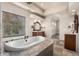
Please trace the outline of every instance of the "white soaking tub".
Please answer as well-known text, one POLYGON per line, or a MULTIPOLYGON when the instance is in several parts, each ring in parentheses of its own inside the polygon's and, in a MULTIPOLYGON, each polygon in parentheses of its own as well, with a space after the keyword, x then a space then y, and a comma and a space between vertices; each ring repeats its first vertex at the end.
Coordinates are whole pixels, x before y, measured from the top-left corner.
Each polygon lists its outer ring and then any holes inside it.
POLYGON ((40 43, 45 40, 45 38, 41 36, 36 36, 38 37, 30 37, 27 39, 21 39, 12 41, 6 42, 5 41, 4 47, 6 51, 17 51, 24 50, 35 45, 40 43), (26 40, 27 40, 27 41, 26 42, 26 40))

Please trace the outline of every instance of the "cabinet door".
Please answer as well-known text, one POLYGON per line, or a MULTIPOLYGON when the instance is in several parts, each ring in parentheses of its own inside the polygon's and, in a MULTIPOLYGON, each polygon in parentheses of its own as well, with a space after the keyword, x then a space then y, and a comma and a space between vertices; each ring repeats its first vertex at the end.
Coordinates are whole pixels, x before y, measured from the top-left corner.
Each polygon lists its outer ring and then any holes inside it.
POLYGON ((67 35, 66 33, 65 38, 65 48, 75 51, 76 49, 76 35, 67 35))
POLYGON ((44 36, 45 38, 45 33, 43 32, 32 32, 32 35, 35 36, 44 36))
POLYGON ((38 32, 38 36, 43 36, 43 32, 38 32))
POLYGON ((32 36, 37 36, 37 32, 32 32, 32 36))
POLYGON ((37 56, 53 56, 53 44, 52 44, 49 46, 38 54, 37 56))

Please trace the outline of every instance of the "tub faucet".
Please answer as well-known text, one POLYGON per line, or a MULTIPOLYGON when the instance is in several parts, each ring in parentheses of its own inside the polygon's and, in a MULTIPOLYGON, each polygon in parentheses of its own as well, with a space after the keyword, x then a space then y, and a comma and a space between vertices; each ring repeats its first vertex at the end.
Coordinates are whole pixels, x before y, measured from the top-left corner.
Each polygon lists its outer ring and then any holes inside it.
POLYGON ((24 40, 25 39, 28 37, 24 36, 24 40))
POLYGON ((27 42, 27 40, 25 40, 29 37, 28 36, 24 36, 25 41, 27 42))
POLYGON ((24 36, 24 39, 28 38, 30 36, 24 36))

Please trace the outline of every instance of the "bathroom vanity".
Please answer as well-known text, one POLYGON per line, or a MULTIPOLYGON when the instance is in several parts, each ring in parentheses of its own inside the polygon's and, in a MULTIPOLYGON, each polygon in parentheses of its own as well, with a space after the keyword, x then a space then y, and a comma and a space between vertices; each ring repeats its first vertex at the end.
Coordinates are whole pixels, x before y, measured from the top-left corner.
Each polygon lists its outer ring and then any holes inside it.
POLYGON ((65 34, 65 40, 64 47, 67 49, 72 50, 78 52, 79 52, 79 34, 77 33, 75 34, 65 34))
POLYGON ((72 26, 67 27, 72 29, 71 30, 70 32, 73 34, 65 34, 65 40, 64 47, 71 50, 76 51, 78 51, 79 53, 79 31, 78 33, 79 29, 79 19, 77 18, 79 18, 77 14, 75 12, 74 17, 74 24, 72 24, 72 26))
POLYGON ((45 37, 45 32, 43 31, 33 31, 32 34, 32 36, 41 36, 45 37))
POLYGON ((74 34, 65 34, 65 38, 64 47, 70 50, 76 51, 76 35, 74 34))

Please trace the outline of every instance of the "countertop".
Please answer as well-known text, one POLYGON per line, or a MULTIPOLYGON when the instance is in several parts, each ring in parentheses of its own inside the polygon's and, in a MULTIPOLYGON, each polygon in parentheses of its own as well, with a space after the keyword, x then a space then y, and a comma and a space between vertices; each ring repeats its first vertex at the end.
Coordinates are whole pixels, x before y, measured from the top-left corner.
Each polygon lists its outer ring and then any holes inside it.
POLYGON ((51 39, 47 39, 46 37, 45 41, 42 42, 38 44, 27 49, 22 51, 12 52, 4 52, 9 56, 36 56, 37 55, 45 49, 52 44, 53 44, 53 40, 51 39))

